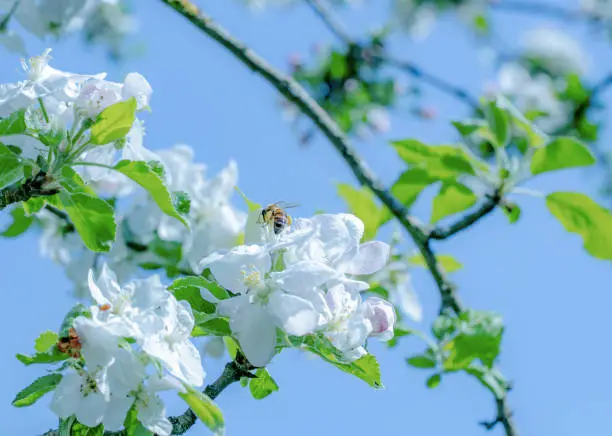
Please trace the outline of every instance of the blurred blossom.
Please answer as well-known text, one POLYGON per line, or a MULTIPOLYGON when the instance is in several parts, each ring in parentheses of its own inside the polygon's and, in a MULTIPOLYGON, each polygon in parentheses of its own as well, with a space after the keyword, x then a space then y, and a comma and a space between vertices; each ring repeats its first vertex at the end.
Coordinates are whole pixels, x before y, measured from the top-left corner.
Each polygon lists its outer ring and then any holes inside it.
POLYGON ((606 20, 612 20, 612 0, 581 0, 580 2, 581 8, 584 12, 591 16, 601 19, 606 20))
POLYGON ((578 42, 561 31, 556 29, 546 27, 533 30, 525 35, 524 41, 525 53, 526 58, 534 61, 539 64, 549 72, 552 76, 564 76, 570 73, 584 74, 588 68, 589 60, 584 52, 578 42))

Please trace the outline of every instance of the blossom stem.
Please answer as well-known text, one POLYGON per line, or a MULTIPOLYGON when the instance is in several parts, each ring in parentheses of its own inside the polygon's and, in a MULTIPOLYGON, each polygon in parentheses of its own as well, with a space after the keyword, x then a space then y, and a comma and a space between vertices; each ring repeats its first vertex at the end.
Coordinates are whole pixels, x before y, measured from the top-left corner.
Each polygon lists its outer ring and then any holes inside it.
MULTIPOLYGON (((254 368, 247 362, 240 361, 237 355, 237 359, 226 364, 224 370, 217 380, 205 388, 204 393, 213 400, 218 396, 230 385, 238 381, 243 377, 253 377, 249 370, 254 368)), ((195 424, 197 418, 194 412, 189 407, 183 414, 169 418, 173 425, 172 435, 180 435, 184 433, 195 424)))
POLYGON ((50 123, 50 119, 48 113, 46 109, 43 101, 42 98, 39 97, 38 99, 39 105, 40 106, 43 117, 46 123, 50 123))
MULTIPOLYGON (((458 315, 464 311, 463 306, 457 295, 455 287, 447 278, 431 247, 428 233, 418 221, 410 215, 408 209, 401 204, 372 172, 357 153, 348 138, 338 125, 303 88, 298 82, 278 71, 244 44, 236 39, 211 19, 200 11, 198 7, 188 0, 160 0, 225 48, 247 67, 264 78, 282 95, 295 105, 302 113, 308 117, 330 142, 345 161, 359 182, 370 189, 388 209, 410 235, 422 254, 439 290, 442 300, 442 309, 448 308, 458 315)), ((497 417, 496 422, 502 423, 508 436, 516 436, 518 432, 513 421, 505 392, 501 396, 496 398, 496 402, 502 406, 497 408, 503 415, 497 417)))

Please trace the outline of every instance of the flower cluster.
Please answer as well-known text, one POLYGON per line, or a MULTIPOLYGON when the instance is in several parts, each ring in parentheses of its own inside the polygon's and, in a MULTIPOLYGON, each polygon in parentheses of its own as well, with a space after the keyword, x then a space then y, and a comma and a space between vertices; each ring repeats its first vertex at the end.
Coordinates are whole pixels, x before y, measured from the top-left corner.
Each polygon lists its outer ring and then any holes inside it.
POLYGON ((217 302, 219 313, 230 318, 230 327, 249 361, 256 366, 265 366, 274 355, 278 328, 290 336, 303 336, 321 332, 342 353, 347 361, 352 361, 366 354, 364 345, 368 337, 378 337, 385 341, 392 337, 396 317, 392 306, 384 300, 374 297, 363 300, 359 294, 370 287, 360 276, 374 274, 386 264, 389 253, 389 245, 376 241, 360 243, 364 230, 363 224, 357 217, 347 214, 321 214, 308 219, 298 219, 277 234, 272 223, 262 222, 262 210, 252 210, 247 223, 245 243, 228 251, 216 252, 201 261, 200 268, 208 268, 219 284, 234 293, 235 297, 217 302))
POLYGON ((198 351, 189 339, 195 323, 191 308, 187 302, 177 300, 162 284, 158 276, 153 276, 145 280, 134 280, 121 288, 114 273, 104 264, 99 277, 95 278, 92 269, 89 273, 89 288, 96 305, 90 307, 91 317, 79 316, 73 322, 80 350, 54 392, 51 408, 61 418, 67 418, 73 415, 83 424, 93 428, 102 422, 106 430, 115 431, 121 429, 128 411, 134 406, 138 419, 144 427, 158 435, 170 435, 172 427, 166 416, 165 407, 157 393, 162 390, 174 389, 184 391, 184 384, 197 387, 203 384, 204 372, 198 351))
MULTIPOLYGON (((47 157, 51 145, 67 155, 62 160, 108 165, 115 163, 118 148, 122 150, 122 158, 126 159, 150 161, 160 159, 154 154, 143 146, 144 129, 141 121, 136 118, 127 136, 120 140, 100 145, 91 143, 91 134, 87 129, 92 125, 93 121, 103 110, 116 103, 134 98, 137 103, 137 110, 145 110, 148 106, 152 90, 144 77, 137 73, 129 73, 122 84, 105 80, 106 72, 95 75, 82 75, 59 71, 49 65, 51 49, 47 49, 41 56, 30 58, 28 62, 22 61, 23 68, 27 75, 27 79, 16 83, 0 84, 0 117, 6 117, 25 109, 25 121, 27 131, 0 137, 2 143, 20 148, 22 157, 36 162, 38 156, 47 157)), ((109 174, 109 169, 88 167, 82 173, 87 180, 101 180, 109 174)))
MULTIPOLYGON (((143 264, 167 266, 178 259, 166 259, 158 248, 170 244, 180 252, 180 260, 170 266, 185 270, 193 270, 202 258, 217 250, 230 248, 236 244, 244 230, 246 215, 231 204, 230 200, 238 180, 238 171, 236 163, 232 162, 212 179, 205 179, 206 166, 193 162, 194 153, 192 148, 181 144, 168 149, 158 150, 157 155, 164 166, 167 185, 171 191, 181 191, 187 193, 191 203, 189 214, 185 217, 189 223, 189 230, 176 220, 165 215, 146 192, 139 190, 130 201, 126 210, 118 220, 117 238, 110 251, 104 254, 104 260, 116 273, 121 284, 135 275, 143 264)), ((68 228, 65 221, 45 209, 36 214, 43 228, 43 236, 40 242, 41 253, 63 266, 67 275, 74 283, 76 296, 88 296, 87 271, 101 255, 89 251, 73 229, 68 228)), ((115 198, 123 198, 134 192, 135 183, 120 174, 112 172, 91 184, 97 191, 115 198)))
MULTIPOLYGON (((82 31, 88 41, 102 41, 107 43, 112 53, 118 53, 124 37, 135 30, 136 24, 134 17, 128 14, 121 0, 1 0, 0 5, 0 16, 12 18, 19 23, 22 28, 41 39, 51 36, 61 36, 82 31)), ((23 38, 9 28, 0 34, 0 44, 4 45, 9 51, 25 54, 26 50, 23 38)))

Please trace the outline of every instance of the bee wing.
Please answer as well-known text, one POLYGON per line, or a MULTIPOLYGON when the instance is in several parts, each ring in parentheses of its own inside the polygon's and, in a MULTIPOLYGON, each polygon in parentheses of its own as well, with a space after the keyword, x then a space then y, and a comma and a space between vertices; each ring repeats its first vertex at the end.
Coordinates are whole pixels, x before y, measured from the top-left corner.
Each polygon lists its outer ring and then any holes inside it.
POLYGON ((283 209, 287 209, 292 208, 299 207, 300 205, 296 203, 290 203, 282 201, 277 201, 279 202, 274 203, 274 205, 279 207, 283 209))

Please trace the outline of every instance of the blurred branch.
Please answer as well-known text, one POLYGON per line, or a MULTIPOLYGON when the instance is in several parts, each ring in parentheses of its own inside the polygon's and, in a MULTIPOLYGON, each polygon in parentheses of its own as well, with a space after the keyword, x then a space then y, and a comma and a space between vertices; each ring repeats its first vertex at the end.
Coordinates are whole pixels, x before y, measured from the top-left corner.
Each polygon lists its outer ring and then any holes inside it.
POLYGON ((334 18, 332 14, 324 4, 319 0, 304 0, 305 2, 323 22, 330 31, 339 39, 346 44, 352 44, 352 39, 342 24, 334 18))
MULTIPOLYGON (((474 110, 477 110, 479 106, 477 99, 471 95, 464 89, 449 83, 443 79, 425 71, 417 65, 411 62, 397 59, 384 53, 377 57, 382 62, 388 65, 406 72, 414 78, 423 82, 445 93, 454 97, 469 106, 474 110)), ((334 18, 332 12, 325 6, 321 0, 304 0, 332 33, 345 44, 357 44, 348 34, 342 24, 334 18)))
POLYGON ((474 110, 478 110, 479 106, 478 100, 464 89, 460 87, 453 85, 438 77, 425 71, 413 63, 388 56, 383 56, 381 59, 389 65, 402 70, 414 77, 447 94, 452 96, 469 106, 474 110))
MULTIPOLYGON (((410 235, 422 254, 431 273, 435 280, 441 295, 443 308, 450 308, 457 314, 463 313, 463 307, 456 293, 456 288, 447 278, 430 245, 430 241, 421 224, 409 215, 409 211, 387 190, 359 156, 348 138, 335 122, 308 94, 296 81, 273 68, 270 64, 204 14, 188 0, 160 0, 163 2, 226 49, 251 70, 263 77, 286 98, 297 106, 322 132, 342 157, 361 184, 369 188, 392 213, 410 235)), ((505 392, 497 401, 502 404, 503 417, 498 420, 504 423, 507 436, 516 436, 518 433, 512 420, 505 392)))
POLYGON ((489 3, 490 7, 497 10, 527 14, 541 15, 546 17, 558 19, 564 21, 579 21, 583 20, 592 21, 599 21, 598 17, 581 10, 571 10, 549 3, 534 2, 515 0, 494 0, 489 3))

